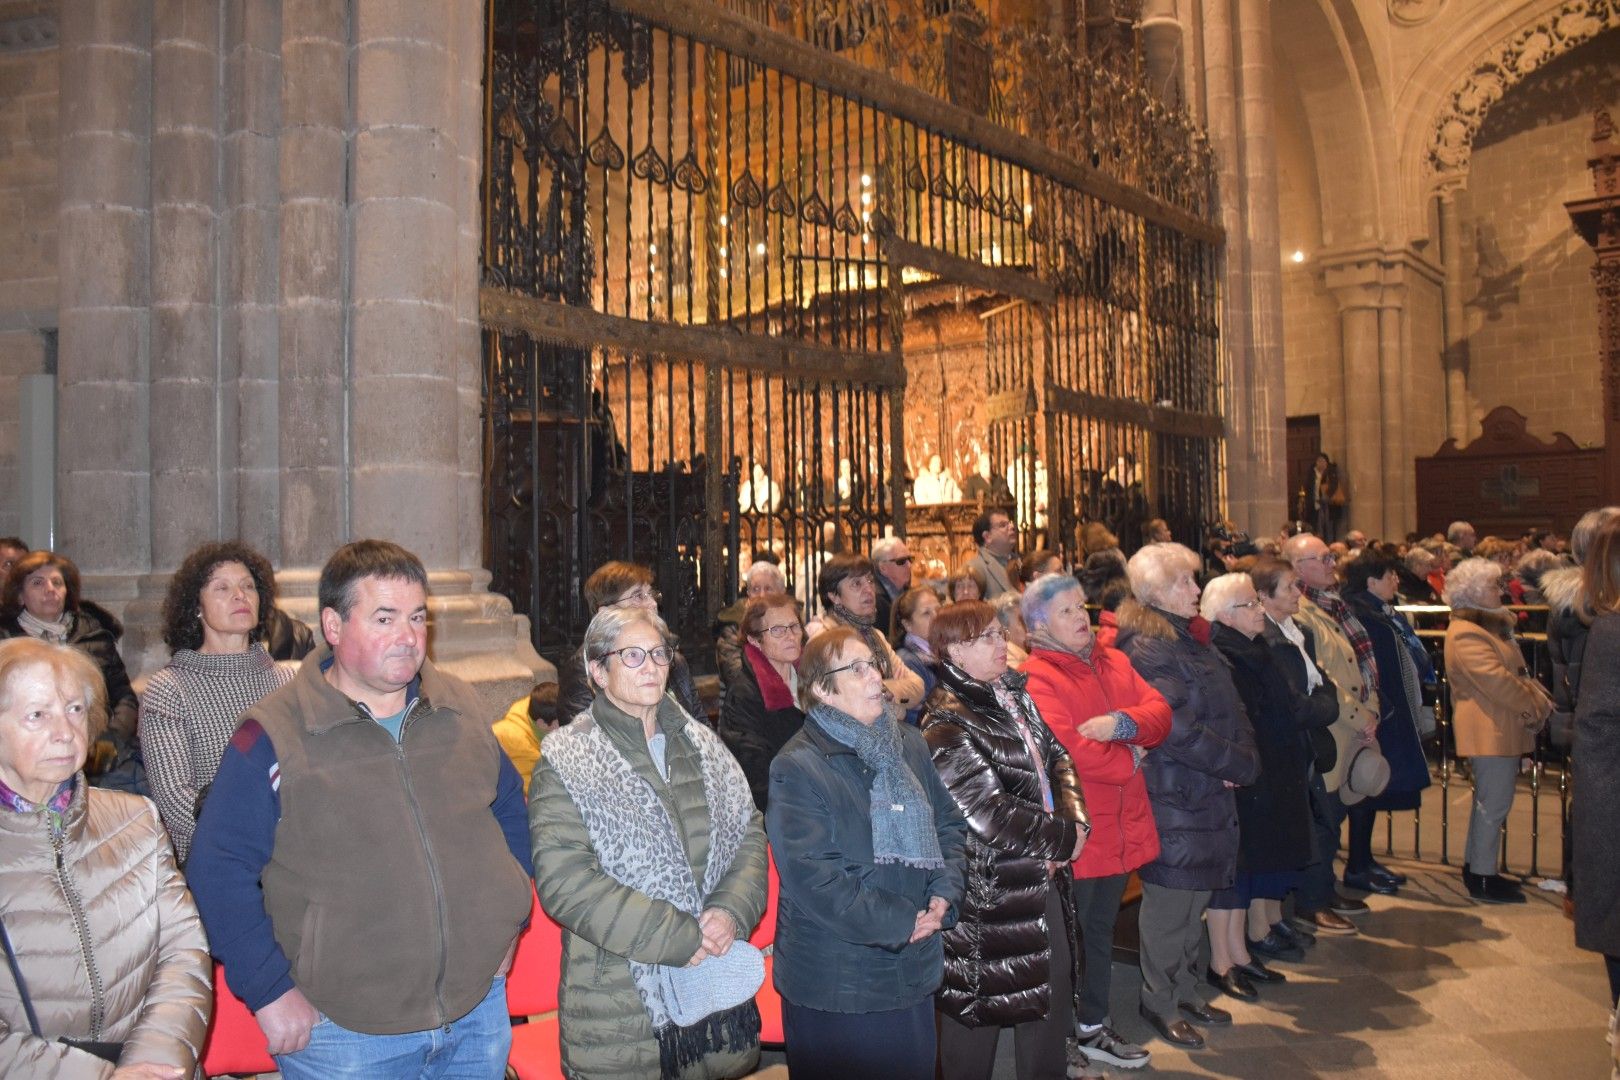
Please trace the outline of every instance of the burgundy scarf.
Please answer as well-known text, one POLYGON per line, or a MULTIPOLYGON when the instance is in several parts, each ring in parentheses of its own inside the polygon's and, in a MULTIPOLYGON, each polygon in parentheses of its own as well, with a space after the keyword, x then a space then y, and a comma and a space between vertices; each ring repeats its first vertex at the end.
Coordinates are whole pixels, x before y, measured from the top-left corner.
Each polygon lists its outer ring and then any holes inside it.
POLYGON ((751 642, 744 641, 744 654, 751 667, 761 691, 764 708, 772 711, 796 707, 791 690, 765 654, 751 642))

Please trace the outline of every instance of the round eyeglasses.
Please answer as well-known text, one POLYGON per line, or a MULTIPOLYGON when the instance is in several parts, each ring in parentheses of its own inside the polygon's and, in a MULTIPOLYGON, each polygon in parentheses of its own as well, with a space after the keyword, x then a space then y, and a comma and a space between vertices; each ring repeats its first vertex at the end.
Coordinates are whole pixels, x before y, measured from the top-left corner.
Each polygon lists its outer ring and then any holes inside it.
POLYGON ((620 607, 628 605, 640 606, 649 602, 655 606, 661 602, 662 594, 656 589, 641 587, 632 590, 622 595, 609 606, 614 607, 620 607))
POLYGON ((803 626, 796 621, 791 623, 772 626, 762 628, 762 632, 778 640, 784 639, 802 632, 803 626))
POLYGON ((826 675, 832 676, 845 671, 853 672, 857 678, 864 678, 867 674, 875 672, 881 676, 881 669, 875 660, 869 659, 859 659, 848 664, 829 670, 826 675))
POLYGON ((625 669, 635 669, 641 667, 650 656, 658 666, 668 666, 672 660, 675 651, 667 646, 657 646, 650 650, 635 646, 631 646, 603 653, 597 658, 604 661, 609 657, 617 655, 625 669))
POLYGON ((979 634, 965 640, 962 644, 971 645, 981 642, 993 643, 1007 641, 1006 631, 999 625, 994 625, 979 634))

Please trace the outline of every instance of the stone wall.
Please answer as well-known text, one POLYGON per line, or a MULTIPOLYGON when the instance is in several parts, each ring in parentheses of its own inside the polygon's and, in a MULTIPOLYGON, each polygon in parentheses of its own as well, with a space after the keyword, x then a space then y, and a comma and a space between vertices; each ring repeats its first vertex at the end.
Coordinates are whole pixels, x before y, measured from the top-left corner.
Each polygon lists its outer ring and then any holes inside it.
POLYGON ((1511 405, 1528 416, 1530 430, 1544 437, 1561 430, 1583 445, 1602 443, 1596 303, 1590 272, 1595 256, 1574 232, 1562 203, 1593 194, 1587 165, 1594 104, 1620 110, 1620 32, 1610 31, 1529 76, 1492 109, 1477 137, 1467 187, 1458 197, 1467 303, 1470 402, 1473 424, 1496 405, 1511 405))
MULTIPOLYGON (((48 333, 55 330, 56 282, 57 120, 58 66, 54 35, 54 3, 49 0, 0 0, 0 493, 0 535, 15 534, 20 528, 18 503, 18 378, 44 372, 53 360, 48 333)), ((24 537, 35 545, 45 537, 24 537)))

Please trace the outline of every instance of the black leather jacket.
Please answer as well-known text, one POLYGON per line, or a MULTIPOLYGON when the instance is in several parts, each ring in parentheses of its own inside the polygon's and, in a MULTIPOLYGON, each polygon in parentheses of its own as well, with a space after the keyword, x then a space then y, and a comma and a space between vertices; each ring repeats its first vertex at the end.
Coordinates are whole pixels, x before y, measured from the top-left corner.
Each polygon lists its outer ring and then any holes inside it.
POLYGON ((1068 862, 1077 856, 1090 828, 1080 788, 1069 756, 1044 722, 1016 672, 1003 676, 1026 717, 1041 760, 1034 762, 1016 723, 989 688, 948 662, 938 663, 939 682, 925 703, 922 727, 935 767, 967 821, 967 889, 956 926, 945 933, 945 976, 936 1000, 938 1009, 968 1026, 1004 1026, 1046 1016, 1050 999, 1050 933, 1070 933, 1070 956, 1076 956, 1068 862), (1047 926, 1048 889, 1057 888, 1065 913, 1063 927, 1047 926), (1045 811, 1036 768, 1047 777, 1055 810, 1045 811), (1055 877, 1048 862, 1061 863, 1055 877))

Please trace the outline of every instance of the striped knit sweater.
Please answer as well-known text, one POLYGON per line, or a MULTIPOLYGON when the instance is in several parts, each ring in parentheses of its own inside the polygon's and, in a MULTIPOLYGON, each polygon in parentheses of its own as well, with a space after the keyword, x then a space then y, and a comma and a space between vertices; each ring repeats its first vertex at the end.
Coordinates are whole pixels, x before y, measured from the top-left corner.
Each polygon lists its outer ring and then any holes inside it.
POLYGON ((261 644, 241 653, 207 654, 185 649, 173 653, 170 663, 152 676, 141 698, 139 726, 140 740, 154 798, 174 844, 177 858, 183 864, 189 853, 200 796, 212 781, 242 711, 292 679, 295 668, 274 662, 261 644))

